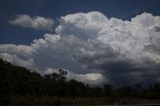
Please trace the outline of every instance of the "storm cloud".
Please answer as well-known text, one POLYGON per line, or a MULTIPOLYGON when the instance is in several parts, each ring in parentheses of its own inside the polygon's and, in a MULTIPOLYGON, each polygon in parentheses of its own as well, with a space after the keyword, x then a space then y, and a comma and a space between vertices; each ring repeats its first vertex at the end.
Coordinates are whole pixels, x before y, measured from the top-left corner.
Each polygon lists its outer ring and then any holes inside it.
POLYGON ((66 69, 70 75, 68 77, 77 79, 84 82, 91 83, 99 84, 104 83, 123 84, 141 82, 145 82, 160 81, 160 41, 160 16, 154 16, 149 13, 143 13, 132 18, 131 21, 123 20, 115 18, 109 18, 101 13, 96 11, 86 13, 79 13, 71 14, 64 16, 60 17, 59 21, 59 25, 55 29, 55 34, 45 34, 43 38, 33 40, 33 41, 29 46, 25 45, 18 45, 10 44, 0 45, 0 53, 1 57, 10 62, 17 65, 23 66, 41 73, 47 73, 49 68, 50 71, 60 68, 66 69))

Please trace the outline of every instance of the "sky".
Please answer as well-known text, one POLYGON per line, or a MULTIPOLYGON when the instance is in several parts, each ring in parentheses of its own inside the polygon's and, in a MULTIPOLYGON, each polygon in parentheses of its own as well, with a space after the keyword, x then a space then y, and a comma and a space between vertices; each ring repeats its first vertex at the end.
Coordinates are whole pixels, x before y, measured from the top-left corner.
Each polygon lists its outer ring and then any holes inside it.
POLYGON ((65 69, 68 73, 67 79, 75 79, 87 83, 95 85, 100 85, 104 83, 110 83, 114 85, 122 85, 136 83, 148 84, 155 82, 160 82, 160 41, 160 0, 66 0, 11 0, 0 0, 0 57, 16 65, 22 66, 40 73, 43 74, 55 72, 59 69, 65 69))

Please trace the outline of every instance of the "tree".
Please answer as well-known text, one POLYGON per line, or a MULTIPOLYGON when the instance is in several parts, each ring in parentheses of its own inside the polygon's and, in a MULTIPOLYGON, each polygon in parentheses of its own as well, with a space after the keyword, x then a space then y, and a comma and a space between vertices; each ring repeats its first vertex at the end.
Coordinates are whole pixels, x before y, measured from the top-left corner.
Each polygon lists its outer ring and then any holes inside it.
POLYGON ((103 88, 104 90, 104 95, 108 97, 109 96, 113 95, 114 91, 112 86, 110 85, 112 84, 105 84, 103 88))

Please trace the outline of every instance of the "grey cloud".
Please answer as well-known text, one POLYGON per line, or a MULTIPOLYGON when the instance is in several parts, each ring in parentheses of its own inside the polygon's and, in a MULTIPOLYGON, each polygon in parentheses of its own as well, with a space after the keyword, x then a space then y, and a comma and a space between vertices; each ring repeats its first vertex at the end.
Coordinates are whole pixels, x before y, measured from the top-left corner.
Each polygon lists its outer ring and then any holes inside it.
POLYGON ((28 15, 16 15, 16 19, 12 20, 9 21, 10 24, 23 27, 27 28, 31 28, 37 30, 43 30, 54 31, 53 28, 55 22, 51 19, 49 18, 39 17, 41 16, 32 17, 28 15))
POLYGON ((70 73, 72 73, 71 77, 77 76, 80 80, 85 82, 87 79, 91 84, 89 77, 95 77, 99 76, 97 81, 102 80, 97 83, 101 83, 105 81, 116 84, 121 83, 129 83, 150 81, 159 81, 160 77, 159 69, 160 59, 159 51, 160 45, 159 38, 160 17, 147 13, 142 13, 142 14, 132 18, 131 21, 124 21, 120 19, 113 18, 109 19, 106 16, 99 12, 90 12, 88 13, 79 13, 67 15, 60 18, 59 24, 55 30, 56 34, 45 34, 44 38, 36 39, 29 46, 21 45, 0 45, 0 53, 4 59, 9 60, 13 63, 28 67, 30 64, 30 68, 38 71, 42 73, 46 73, 48 69, 53 70, 56 68, 62 68, 70 70, 70 73), (91 73, 96 73, 97 76, 92 75, 91 73), (23 54, 20 52, 23 51, 23 54))
POLYGON ((159 64, 155 63, 145 63, 142 65, 137 64, 133 64, 129 61, 120 61, 118 62, 110 62, 97 65, 90 67, 92 69, 103 70, 103 75, 105 75, 113 85, 116 85, 129 84, 133 85, 135 83, 141 83, 146 84, 144 85, 150 84, 154 82, 158 82, 157 80, 160 76, 159 77, 160 73, 159 68, 160 70, 160 68, 159 64))

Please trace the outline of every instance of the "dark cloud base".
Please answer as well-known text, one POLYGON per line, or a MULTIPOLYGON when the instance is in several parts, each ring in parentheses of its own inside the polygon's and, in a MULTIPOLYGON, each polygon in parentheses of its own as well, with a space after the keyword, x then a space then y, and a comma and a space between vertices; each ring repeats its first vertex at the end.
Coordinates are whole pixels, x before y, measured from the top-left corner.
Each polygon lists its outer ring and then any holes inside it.
MULTIPOLYGON (((160 57, 159 53, 160 47, 160 30, 159 32, 160 24, 160 16, 154 16, 149 13, 143 13, 132 18, 131 21, 124 21, 120 19, 113 18, 109 18, 103 14, 96 11, 92 11, 94 12, 69 14, 70 15, 62 16, 59 20, 59 25, 55 29, 55 34, 45 34, 44 38, 36 39, 28 46, 26 45, 16 45, 12 44, 0 45, 0 53, 1 57, 10 62, 17 65, 26 67, 30 69, 35 70, 43 74, 47 72, 55 72, 59 68, 67 69, 69 73, 68 78, 73 78, 88 83, 102 84, 105 83, 111 83, 118 86, 121 85, 137 83, 149 84, 153 82, 160 82, 160 57)), ((38 24, 38 29, 41 29, 41 24, 38 24)), ((45 27, 48 23, 44 25, 42 29, 45 29, 45 27)), ((29 18, 31 22, 34 20, 29 18)), ((27 26, 31 27, 30 25, 27 26)))

